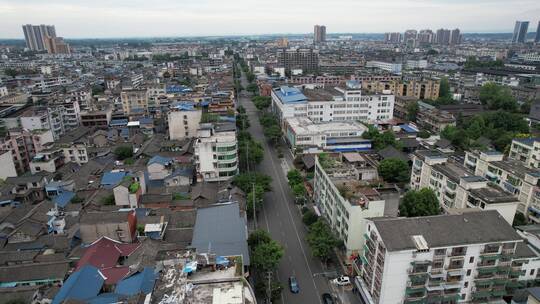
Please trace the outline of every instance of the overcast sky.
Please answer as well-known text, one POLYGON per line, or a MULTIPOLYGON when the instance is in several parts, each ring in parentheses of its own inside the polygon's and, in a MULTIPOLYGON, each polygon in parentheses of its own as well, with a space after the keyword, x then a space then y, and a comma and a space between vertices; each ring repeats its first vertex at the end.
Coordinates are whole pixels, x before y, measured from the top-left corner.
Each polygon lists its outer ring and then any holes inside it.
POLYGON ((21 24, 56 24, 57 35, 69 38, 177 36, 294 33, 307 33, 313 31, 313 24, 326 24, 328 33, 377 33, 389 31, 403 31, 410 28, 459 28, 465 32, 511 32, 516 20, 530 20, 529 31, 535 31, 540 14, 540 0, 324 0, 118 0, 0 0, 0 38, 23 38, 21 24))

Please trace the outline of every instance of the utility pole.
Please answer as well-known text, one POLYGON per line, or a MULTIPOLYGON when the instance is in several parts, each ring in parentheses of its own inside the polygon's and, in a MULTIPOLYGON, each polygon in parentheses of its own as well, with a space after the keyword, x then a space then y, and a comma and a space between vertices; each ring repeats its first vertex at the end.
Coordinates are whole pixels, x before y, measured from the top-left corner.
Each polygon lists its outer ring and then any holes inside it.
POLYGON ((252 183, 252 192, 253 198, 252 196, 253 202, 253 214, 254 226, 254 230, 258 229, 257 228, 257 224, 256 209, 256 204, 255 187, 255 183, 252 183))
POLYGON ((271 298, 272 289, 271 285, 272 279, 272 272, 268 271, 267 274, 268 283, 267 294, 267 303, 272 303, 271 298))

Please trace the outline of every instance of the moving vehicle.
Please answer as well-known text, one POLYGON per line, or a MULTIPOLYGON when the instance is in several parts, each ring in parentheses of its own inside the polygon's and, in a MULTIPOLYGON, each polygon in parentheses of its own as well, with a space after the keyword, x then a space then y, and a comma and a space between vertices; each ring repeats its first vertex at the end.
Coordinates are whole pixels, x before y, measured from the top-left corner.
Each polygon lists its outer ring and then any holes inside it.
POLYGON ((345 286, 351 284, 350 279, 348 276, 341 276, 333 280, 332 281, 332 282, 339 286, 345 286))
POLYGON ((335 303, 331 295, 332 294, 327 293, 323 293, 325 294, 322 294, 322 300, 323 304, 333 304, 335 303))
POLYGON ((294 276, 290 276, 292 277, 289 277, 289 287, 291 292, 294 293, 299 293, 300 290, 299 287, 298 283, 295 277, 294 276))

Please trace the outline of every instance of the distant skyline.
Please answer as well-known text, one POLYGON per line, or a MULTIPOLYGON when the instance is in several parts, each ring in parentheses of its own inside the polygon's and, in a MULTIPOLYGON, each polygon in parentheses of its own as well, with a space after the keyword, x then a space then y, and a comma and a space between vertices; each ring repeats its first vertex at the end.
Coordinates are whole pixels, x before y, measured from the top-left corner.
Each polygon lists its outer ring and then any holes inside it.
POLYGON ((540 17, 540 0, 414 0, 400 1, 344 0, 324 1, 313 0, 275 1, 249 0, 97 0, 90 1, 74 0, 0 0, 0 38, 23 39, 22 24, 52 24, 56 26, 58 36, 69 38, 114 38, 235 35, 292 34, 312 33, 314 24, 326 25, 328 33, 369 33, 402 32, 407 29, 442 28, 459 28, 466 33, 512 32, 516 20, 530 21, 530 30, 534 31, 540 17))

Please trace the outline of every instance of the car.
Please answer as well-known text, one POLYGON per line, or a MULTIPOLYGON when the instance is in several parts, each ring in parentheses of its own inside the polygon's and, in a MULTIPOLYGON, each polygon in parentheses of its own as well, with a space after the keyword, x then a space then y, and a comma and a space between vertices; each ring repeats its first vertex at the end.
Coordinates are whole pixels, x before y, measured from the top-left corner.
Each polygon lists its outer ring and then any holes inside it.
POLYGON ((331 295, 332 294, 327 293, 323 293, 325 294, 322 294, 322 298, 323 304, 333 304, 335 303, 331 295))
POLYGON ((292 277, 289 277, 289 287, 291 292, 294 293, 299 293, 300 290, 299 287, 298 283, 295 277, 294 276, 290 276, 292 277))
POLYGON ((351 284, 350 279, 348 276, 341 276, 331 281, 335 284, 339 286, 343 286, 351 284))

